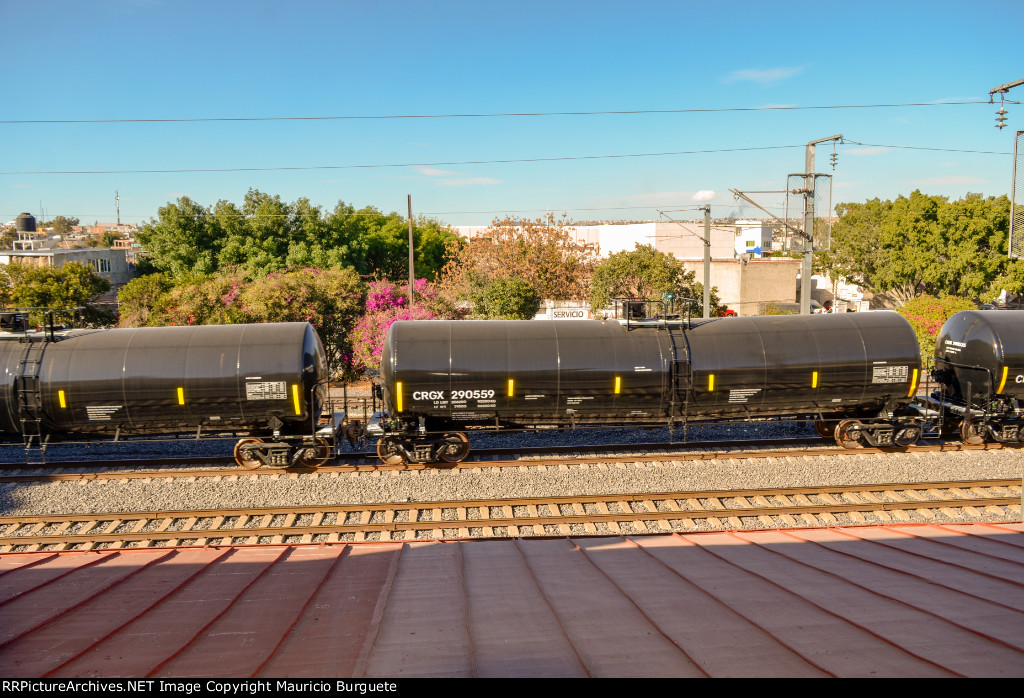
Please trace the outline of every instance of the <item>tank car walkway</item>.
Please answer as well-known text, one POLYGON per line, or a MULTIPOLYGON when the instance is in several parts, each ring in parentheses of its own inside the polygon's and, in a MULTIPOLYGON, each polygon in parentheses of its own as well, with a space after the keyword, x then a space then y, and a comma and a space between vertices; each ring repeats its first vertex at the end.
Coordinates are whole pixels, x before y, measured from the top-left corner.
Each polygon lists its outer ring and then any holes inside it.
POLYGON ((145 549, 0 554, 0 677, 326 677, 887 676, 1024 676, 1024 523, 817 528, 650 536, 145 549))

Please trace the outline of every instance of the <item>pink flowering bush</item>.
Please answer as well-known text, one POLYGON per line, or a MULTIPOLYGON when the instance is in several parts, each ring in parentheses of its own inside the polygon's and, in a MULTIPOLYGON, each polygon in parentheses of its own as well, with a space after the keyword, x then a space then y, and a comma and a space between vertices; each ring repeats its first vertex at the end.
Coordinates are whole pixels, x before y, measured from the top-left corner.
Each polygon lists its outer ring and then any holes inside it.
POLYGON ((928 295, 922 295, 910 300, 896 311, 906 318, 915 331, 921 348, 922 358, 926 360, 934 354, 936 335, 948 318, 957 312, 964 310, 977 309, 977 305, 969 299, 956 296, 946 296, 939 298, 928 295))
POLYGON ((415 302, 409 307, 408 285, 399 286, 387 281, 371 282, 367 293, 365 314, 357 320, 349 337, 349 343, 352 348, 352 370, 356 373, 379 371, 382 350, 391 326, 395 321, 406 320, 456 319, 462 316, 451 302, 441 296, 436 287, 425 279, 417 279, 414 283, 415 302))

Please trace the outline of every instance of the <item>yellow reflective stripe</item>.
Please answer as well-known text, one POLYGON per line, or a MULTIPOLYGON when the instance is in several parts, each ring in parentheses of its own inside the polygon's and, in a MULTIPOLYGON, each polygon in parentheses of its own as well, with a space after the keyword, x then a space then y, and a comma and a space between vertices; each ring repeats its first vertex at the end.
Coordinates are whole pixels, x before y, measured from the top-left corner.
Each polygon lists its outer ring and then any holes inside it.
POLYGON ((910 389, 908 393, 907 397, 913 397, 916 390, 918 381, 919 373, 919 369, 914 369, 912 375, 910 389))
POLYGON ((177 397, 179 405, 185 405, 184 391, 183 387, 177 387, 177 397))
POLYGON ((708 381, 708 389, 709 393, 714 391, 714 387, 715 379, 714 374, 709 374, 708 381))
POLYGON ((61 409, 66 409, 66 402, 65 393, 63 390, 59 390, 58 393, 59 405, 61 409))
POLYGON ((996 392, 1001 394, 1004 389, 1008 374, 1008 366, 1004 366, 1002 374, 1002 378, 998 389, 996 392))
POLYGON ((396 409, 399 413, 403 410, 403 406, 402 391, 403 386, 402 382, 396 382, 396 409))
POLYGON ((812 375, 812 388, 817 388, 818 382, 818 372, 813 370, 812 375))
POLYGON ((299 392, 298 388, 299 388, 298 384, 292 384, 292 394, 295 412, 296 415, 300 415, 302 414, 300 398, 299 392))
POLYGON ((514 379, 508 379, 508 388, 507 393, 508 397, 514 397, 514 379))
POLYGON ((614 386, 614 394, 621 394, 621 377, 616 376, 614 386))

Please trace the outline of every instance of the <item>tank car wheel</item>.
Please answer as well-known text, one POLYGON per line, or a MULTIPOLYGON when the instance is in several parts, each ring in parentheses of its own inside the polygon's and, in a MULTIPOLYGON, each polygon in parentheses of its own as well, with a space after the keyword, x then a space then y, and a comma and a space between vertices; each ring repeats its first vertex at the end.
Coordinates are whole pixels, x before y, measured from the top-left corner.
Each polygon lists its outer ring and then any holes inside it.
POLYGON ((238 441, 234 448, 234 457, 237 463, 242 467, 248 469, 257 469, 261 467, 262 463, 250 453, 246 450, 243 450, 243 446, 247 444, 258 444, 263 442, 258 438, 245 438, 238 441))
POLYGON ((818 420, 814 422, 814 428, 817 434, 824 439, 830 440, 835 438, 836 423, 818 420))
POLYGON ((839 422, 835 429, 835 433, 834 437, 837 444, 848 449, 852 449, 861 447, 861 437, 858 432, 852 430, 852 428, 861 424, 860 420, 848 419, 839 422))
POLYGON ((963 420, 960 426, 960 436, 965 443, 978 445, 986 441, 983 429, 984 425, 978 423, 972 420, 963 420))
POLYGON ((444 435, 444 446, 439 450, 438 454, 441 460, 450 463, 457 463, 463 461, 468 455, 470 451, 470 444, 467 436, 462 433, 452 433, 444 435))
POLYGON ((900 447, 908 447, 916 443, 920 437, 922 432, 920 427, 916 425, 909 425, 907 426, 898 428, 894 438, 894 443, 900 447))
POLYGON ((398 438, 394 437, 384 436, 379 439, 377 446, 377 452, 378 456, 384 464, 391 465, 398 465, 406 462, 405 456, 397 449, 398 438))
POLYGON ((317 437, 316 440, 317 446, 313 448, 303 448, 303 454, 298 457, 298 465, 304 468, 314 469, 326 463, 330 456, 330 447, 324 439, 317 437))

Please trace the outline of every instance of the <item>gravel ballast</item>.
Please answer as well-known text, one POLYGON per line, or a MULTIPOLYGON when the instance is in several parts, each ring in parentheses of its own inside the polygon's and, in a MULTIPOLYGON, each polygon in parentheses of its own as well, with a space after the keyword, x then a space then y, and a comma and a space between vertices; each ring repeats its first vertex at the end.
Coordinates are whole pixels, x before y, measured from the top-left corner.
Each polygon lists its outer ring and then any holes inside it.
POLYGON ((826 486, 846 484, 876 484, 955 481, 982 479, 1020 479, 1024 462, 1017 448, 986 451, 862 454, 838 452, 828 456, 806 456, 797 451, 787 457, 672 461, 669 455, 638 465, 580 465, 567 455, 562 465, 536 468, 429 469, 425 470, 328 474, 251 475, 240 469, 238 476, 165 479, 101 480, 36 484, 10 483, 0 486, 0 516, 147 511, 414 502, 602 494, 626 494, 826 486))

